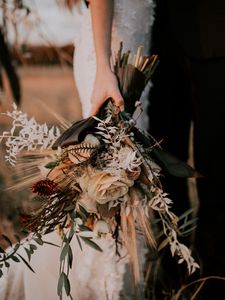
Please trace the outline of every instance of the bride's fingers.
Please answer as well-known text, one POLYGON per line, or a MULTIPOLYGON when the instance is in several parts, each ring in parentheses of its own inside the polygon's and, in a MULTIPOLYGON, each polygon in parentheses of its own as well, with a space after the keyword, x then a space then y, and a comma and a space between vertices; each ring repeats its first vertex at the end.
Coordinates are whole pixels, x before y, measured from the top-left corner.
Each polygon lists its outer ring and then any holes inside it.
POLYGON ((119 92, 115 92, 112 96, 113 101, 115 105, 119 107, 120 111, 124 111, 124 101, 122 96, 119 92))
MULTIPOLYGON (((89 116, 93 116, 97 114, 99 110, 101 105, 98 104, 100 103, 95 103, 94 105, 93 103, 91 110, 89 114, 89 116)), ((124 111, 124 103, 123 98, 117 98, 117 100, 112 99, 114 100, 113 101, 118 108, 119 106, 120 111, 124 111)), ((104 103, 103 101, 102 105, 104 103)))
MULTIPOLYGON (((120 111, 124 111, 124 101, 120 93, 119 92, 115 92, 112 96, 113 97, 111 97, 114 103, 118 108, 119 106, 120 111)), ((97 114, 99 110, 102 105, 108 98, 107 98, 103 101, 93 101, 92 104, 91 110, 89 115, 92 116, 97 114)))

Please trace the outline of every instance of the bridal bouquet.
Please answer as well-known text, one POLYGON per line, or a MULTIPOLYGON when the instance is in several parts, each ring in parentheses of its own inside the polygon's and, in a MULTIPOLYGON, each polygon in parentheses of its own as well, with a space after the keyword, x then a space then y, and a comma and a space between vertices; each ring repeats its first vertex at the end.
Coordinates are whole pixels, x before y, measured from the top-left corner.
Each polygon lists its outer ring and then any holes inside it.
POLYGON ((176 176, 194 176, 192 168, 164 151, 154 138, 138 129, 135 121, 132 117, 132 110, 139 109, 140 104, 136 102, 153 73, 157 60, 156 56, 147 57, 141 56, 140 48, 135 57, 129 52, 124 54, 120 51, 116 59, 115 70, 125 102, 125 112, 120 112, 111 99, 105 103, 98 115, 76 122, 62 133, 57 127, 38 124, 33 118, 29 118, 15 107, 13 111, 5 114, 13 119, 13 125, 11 132, 3 134, 2 138, 6 138, 7 153, 6 160, 13 165, 22 159, 24 168, 33 172, 24 182, 31 187, 34 199, 39 201, 40 205, 37 209, 21 215, 22 223, 29 233, 28 239, 11 246, 11 251, 0 250, 0 268, 4 264, 8 266, 11 259, 24 262, 31 268, 30 263, 17 251, 21 246, 26 250, 29 260, 35 249, 26 245, 33 240, 40 244, 46 243, 43 236, 55 230, 62 236, 62 245, 60 259, 60 274, 58 284, 58 294, 61 298, 63 289, 70 295, 70 285, 68 277, 68 272, 72 265, 73 257, 70 242, 75 236, 82 250, 82 244, 86 243, 98 251, 102 251, 98 244, 98 239, 103 238, 114 239, 118 256, 121 245, 125 246, 128 250, 136 281, 139 281, 139 270, 137 244, 137 237, 139 233, 144 236, 147 243, 153 249, 161 248, 166 245, 170 245, 172 255, 179 257, 179 263, 186 262, 189 273, 193 273, 198 266, 194 260, 189 249, 178 241, 178 218, 172 211, 172 201, 161 185, 160 178, 162 172, 166 172, 176 176), (156 218, 160 219, 164 235, 164 239, 161 245, 157 245, 157 233, 155 222, 156 218))

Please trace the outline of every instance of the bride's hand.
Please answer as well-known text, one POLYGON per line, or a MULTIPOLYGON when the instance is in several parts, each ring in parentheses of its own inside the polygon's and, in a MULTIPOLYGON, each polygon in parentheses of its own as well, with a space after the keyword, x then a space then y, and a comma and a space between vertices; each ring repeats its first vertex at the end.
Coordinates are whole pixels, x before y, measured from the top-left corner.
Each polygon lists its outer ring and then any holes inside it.
POLYGON ((117 107, 118 106, 122 112, 124 109, 124 101, 119 89, 117 79, 114 73, 109 69, 105 70, 97 71, 94 85, 91 99, 91 103, 92 105, 90 115, 94 115, 98 112, 102 105, 108 98, 112 98, 112 99, 117 107))

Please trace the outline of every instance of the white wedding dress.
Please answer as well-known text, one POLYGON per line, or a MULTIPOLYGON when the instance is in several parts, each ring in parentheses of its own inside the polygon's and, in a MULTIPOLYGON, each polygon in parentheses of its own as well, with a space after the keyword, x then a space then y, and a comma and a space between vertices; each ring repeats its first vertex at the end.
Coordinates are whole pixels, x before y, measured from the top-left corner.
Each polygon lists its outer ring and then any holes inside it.
MULTIPOLYGON (((138 47, 143 45, 143 54, 149 54, 151 34, 151 30, 154 19, 154 0, 114 0, 114 15, 112 35, 112 59, 118 51, 121 40, 123 43, 123 48, 125 51, 130 50, 135 53, 136 53, 138 47)), ((90 110, 90 100, 95 77, 96 66, 94 46, 93 40, 91 19, 90 10, 83 4, 81 9, 83 15, 82 24, 75 40, 74 71, 75 79, 79 94, 82 106, 83 116, 87 117, 90 110)), ((144 113, 142 117, 140 126, 144 129, 148 128, 147 106, 148 102, 147 97, 149 92, 150 82, 143 93, 141 100, 144 113)))
MULTIPOLYGON (((97 242, 104 251, 101 253, 87 246, 83 245, 83 251, 81 251, 74 237, 71 245, 73 252, 73 267, 70 273, 70 279, 72 294, 74 300, 108 300, 131 299, 132 292, 129 283, 130 279, 126 272, 130 269, 127 268, 128 256, 125 249, 121 250, 121 259, 115 253, 115 248, 113 240, 98 240, 97 242)), ((35 275, 22 263, 14 263, 6 274, 0 280, 0 300, 55 300, 59 299, 57 295, 57 282, 59 274, 59 263, 60 249, 49 245, 45 245, 40 247, 32 256, 31 261, 31 266, 35 271, 35 275)), ((139 46, 143 46, 143 53, 148 54, 151 28, 153 21, 153 0, 114 0, 114 17, 112 37, 112 53, 118 50, 120 41, 123 41, 125 51, 128 50, 136 51, 139 46)), ((95 76, 95 54, 93 42, 90 11, 82 1, 81 5, 82 21, 80 28, 75 41, 74 72, 76 84, 79 94, 83 112, 83 116, 87 117, 90 110, 90 99, 95 76)), ((46 235, 45 240, 61 245, 60 237, 55 233, 46 235)), ((142 98, 144 109, 147 103, 144 99, 148 92, 147 89, 142 98)), ((62 299, 70 299, 65 294, 62 299)), ((145 122, 141 125, 145 128, 145 122)), ((140 252, 142 258, 144 254, 140 252)), ((146 251, 140 248, 140 251, 146 251)))

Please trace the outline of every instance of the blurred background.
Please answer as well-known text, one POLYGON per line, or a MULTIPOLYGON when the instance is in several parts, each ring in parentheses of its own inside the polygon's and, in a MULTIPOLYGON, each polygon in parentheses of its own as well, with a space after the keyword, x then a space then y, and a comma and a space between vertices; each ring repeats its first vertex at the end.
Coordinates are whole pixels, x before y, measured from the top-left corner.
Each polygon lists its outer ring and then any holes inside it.
MULTIPOLYGON (((81 14, 81 7, 78 5, 74 6, 74 1, 68 0, 0 0, 0 113, 3 113, 12 109, 13 102, 17 104, 20 110, 35 118, 39 123, 56 124, 58 122, 51 111, 56 113, 68 120, 72 122, 81 118, 81 111, 79 99, 76 89, 73 74, 73 64, 74 40, 78 31, 81 14)), ((4 162, 5 149, 3 140, 0 147, 0 234, 5 233, 13 239, 14 230, 20 230, 20 224, 18 214, 20 208, 27 205, 29 196, 26 191, 14 192, 7 191, 7 188, 14 184, 15 170, 4 162)), ((4 115, 0 114, 0 135, 6 130, 10 130, 11 120, 4 115)), ((0 240, 0 244, 4 247, 4 240, 0 240)))

